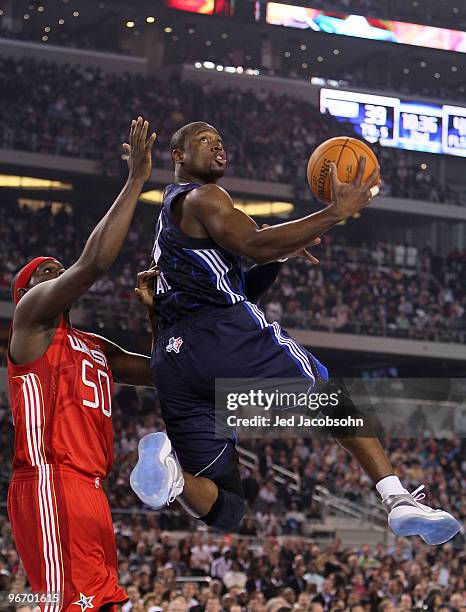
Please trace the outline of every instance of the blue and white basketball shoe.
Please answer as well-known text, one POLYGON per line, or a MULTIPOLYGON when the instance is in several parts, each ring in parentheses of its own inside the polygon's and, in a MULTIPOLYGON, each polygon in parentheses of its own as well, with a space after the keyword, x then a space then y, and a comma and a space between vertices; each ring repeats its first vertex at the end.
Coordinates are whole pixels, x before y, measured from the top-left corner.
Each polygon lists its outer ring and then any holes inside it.
POLYGON ((142 502, 155 509, 159 509, 173 502, 178 495, 183 491, 184 481, 182 470, 175 453, 172 449, 171 443, 165 432, 149 433, 138 442, 138 461, 130 475, 130 484, 133 490, 142 502))
POLYGON ((403 494, 391 495, 384 499, 383 503, 389 513, 388 518, 389 525, 394 533, 399 536, 419 535, 427 544, 434 545, 445 543, 462 530, 461 524, 448 512, 438 509, 433 509, 419 502, 420 498, 424 500, 425 494, 421 492, 425 485, 422 485, 411 494, 407 491, 403 494))

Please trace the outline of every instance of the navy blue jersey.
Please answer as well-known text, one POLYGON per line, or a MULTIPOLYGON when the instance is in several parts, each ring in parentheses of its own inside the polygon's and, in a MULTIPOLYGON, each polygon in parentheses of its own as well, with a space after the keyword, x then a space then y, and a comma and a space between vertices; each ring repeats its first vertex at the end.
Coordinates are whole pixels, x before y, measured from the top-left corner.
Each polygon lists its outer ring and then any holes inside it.
POLYGON ((162 209, 156 225, 155 240, 152 255, 161 272, 155 283, 154 296, 159 325, 163 329, 172 325, 182 318, 206 306, 227 307, 246 300, 244 278, 240 258, 222 247, 210 238, 195 238, 185 235, 173 220, 171 207, 175 199, 202 185, 195 183, 169 184, 164 192, 162 209))

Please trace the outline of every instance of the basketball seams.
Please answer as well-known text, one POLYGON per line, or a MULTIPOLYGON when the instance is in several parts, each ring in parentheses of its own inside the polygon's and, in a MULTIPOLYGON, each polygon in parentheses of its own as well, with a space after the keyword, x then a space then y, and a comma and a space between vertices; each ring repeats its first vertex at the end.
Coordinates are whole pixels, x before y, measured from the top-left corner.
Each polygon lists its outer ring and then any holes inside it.
MULTIPOLYGON (((313 187, 313 178, 316 179, 316 169, 318 165, 322 166, 323 160, 332 157, 332 151, 336 146, 340 149, 335 161, 337 168, 345 157, 352 154, 354 156, 356 172, 361 155, 365 155, 371 163, 368 166, 380 167, 377 157, 369 146, 364 142, 351 137, 334 137, 320 144, 314 151, 309 160, 307 170, 307 174, 309 185, 314 195, 320 200, 326 203, 330 201, 330 181, 328 173, 325 182, 323 192, 319 194, 313 187), (324 151, 319 152, 320 147, 324 148, 324 151)), ((362 179, 367 180, 370 172, 362 179)), ((322 168, 317 173, 320 177, 322 168)))
POLYGON ((359 155, 358 157, 358 152, 353 147, 353 143, 349 143, 351 144, 345 145, 350 149, 351 149, 356 156, 359 164, 359 157, 363 155, 370 157, 372 162, 373 162, 376 167, 379 167, 379 163, 377 158, 373 152, 369 147, 366 148, 360 147, 359 155))
MULTIPOLYGON (((311 157, 309 161, 311 161, 314 154, 321 145, 327 143, 327 144, 332 141, 336 141, 328 148, 326 148, 326 154, 334 148, 337 147, 343 147, 344 145, 343 140, 347 141, 349 138, 340 137, 336 137, 326 141, 317 147, 311 157)), ((309 163, 308 165, 307 172, 308 176, 312 176, 315 170, 316 165, 320 160, 322 156, 317 156, 313 163, 312 168, 309 168, 309 163)))

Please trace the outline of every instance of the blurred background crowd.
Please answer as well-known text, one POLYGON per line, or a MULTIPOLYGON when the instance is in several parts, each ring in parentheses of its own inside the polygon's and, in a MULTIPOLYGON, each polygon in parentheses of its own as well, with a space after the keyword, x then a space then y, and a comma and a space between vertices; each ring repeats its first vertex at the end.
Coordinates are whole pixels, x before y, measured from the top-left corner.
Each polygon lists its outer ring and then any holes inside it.
MULTIPOLYGON (((290 327, 295 328, 464 343, 466 324, 465 311, 466 251, 453 248, 446 257, 439 256, 427 246, 420 250, 412 245, 377 241, 373 243, 352 243, 350 234, 325 235, 322 245, 312 250, 320 260, 319 266, 311 266, 305 259, 295 258, 284 264, 277 280, 270 291, 261 298, 261 305, 269 318, 290 327)), ((30 258, 40 253, 55 255, 68 267, 75 259, 99 216, 69 214, 63 210, 54 215, 50 206, 35 211, 27 207, 10 206, 0 229, 0 289, 8 300, 11 279, 15 271, 30 258), (27 240, 18 240, 18 236, 28 236, 27 240)), ((121 255, 111 273, 97 282, 79 303, 85 311, 88 326, 95 329, 148 330, 145 313, 132 294, 138 271, 147 269, 155 224, 156 211, 148 207, 137 218, 130 232, 121 255), (128 308, 133 315, 128 318, 128 308)))
MULTIPOLYGON (((155 167, 171 169, 172 163, 168 145, 172 134, 180 125, 200 119, 200 114, 218 129, 223 138, 227 152, 229 176, 272 182, 292 183, 298 191, 307 190, 304 160, 316 145, 336 134, 354 136, 353 128, 336 122, 333 117, 322 117, 318 110, 307 102, 285 95, 278 95, 264 91, 257 93, 231 88, 220 89, 211 83, 183 82, 177 76, 161 81, 134 74, 110 74, 96 68, 54 64, 27 59, 0 58, 0 85, 3 92, 0 102, 0 146, 40 153, 99 160, 103 175, 118 175, 126 170, 121 158, 121 143, 127 139, 127 128, 136 109, 142 109, 160 131, 155 152, 155 167), (92 89, 92 102, 88 95, 92 89)), ((454 204, 464 204, 465 195, 454 190, 421 167, 410 152, 376 148, 383 171, 383 195, 454 204)))
MULTIPOLYGON (((416 538, 393 540, 376 544, 344 544, 337 538, 307 538, 305 529, 325 524, 330 508, 314 499, 316 487, 323 485, 342 498, 367 505, 377 501, 373 486, 346 452, 330 440, 308 439, 249 440, 243 445, 260 459, 255 469, 242 467, 242 478, 247 504, 246 518, 236 534, 227 535, 208 533, 175 504, 165 511, 156 513, 142 506, 129 488, 129 472, 136 460, 137 440, 150 431, 163 428, 155 392, 151 390, 139 392, 126 386, 114 397, 113 412, 115 431, 115 466, 105 486, 113 512, 121 583, 126 587, 130 601, 121 608, 125 612, 187 611, 226 612, 322 612, 326 611, 377 612, 420 610, 462 612, 466 610, 466 559, 462 534, 445 546, 429 547, 416 538), (299 478, 299 491, 293 491, 276 481, 274 464, 292 470, 299 478)), ((451 511, 461 520, 466 519, 466 457, 464 440, 419 439, 385 440, 392 462, 405 485, 414 490, 422 481, 426 485, 429 504, 451 511)), ((0 584, 2 589, 21 592, 26 586, 24 573, 15 550, 9 525, 5 517, 0 517, 0 584)), ((0 478, 2 499, 6 499, 13 440, 7 397, 0 398, 0 478)))

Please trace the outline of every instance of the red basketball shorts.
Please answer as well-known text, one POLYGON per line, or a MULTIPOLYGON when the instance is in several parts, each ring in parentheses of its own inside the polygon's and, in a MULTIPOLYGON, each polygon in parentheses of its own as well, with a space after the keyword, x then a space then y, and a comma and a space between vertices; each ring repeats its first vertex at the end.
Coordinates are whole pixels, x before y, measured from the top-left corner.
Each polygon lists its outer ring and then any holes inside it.
POLYGON ((98 609, 102 606, 127 601, 125 590, 118 584, 117 556, 111 515, 107 499, 99 478, 86 477, 71 469, 60 466, 45 465, 37 468, 22 468, 15 471, 8 493, 8 512, 17 548, 33 591, 38 592, 62 594, 61 605, 52 603, 41 607, 47 612, 71 611, 82 612, 91 608, 98 609))

